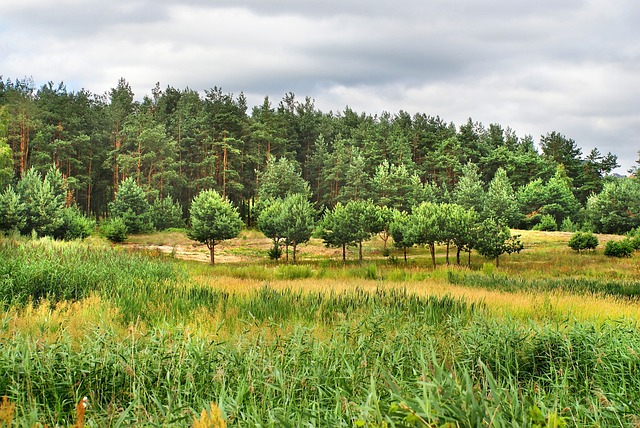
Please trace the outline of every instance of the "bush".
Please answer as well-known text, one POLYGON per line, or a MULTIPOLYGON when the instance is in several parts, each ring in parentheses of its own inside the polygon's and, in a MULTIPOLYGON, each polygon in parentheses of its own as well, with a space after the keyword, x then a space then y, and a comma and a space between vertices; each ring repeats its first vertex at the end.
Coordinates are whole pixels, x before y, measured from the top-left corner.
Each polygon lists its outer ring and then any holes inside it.
POLYGON ((582 250, 595 250, 599 243, 598 239, 593 233, 589 232, 576 232, 570 239, 568 243, 569 247, 579 252, 582 250))
POLYGON ((546 214, 541 217, 540 222, 533 227, 534 230, 545 231, 557 231, 558 229, 557 223, 553 216, 546 214))
POLYGON ((62 226, 55 231, 53 235, 56 239, 70 240, 83 239, 91 235, 95 227, 95 221, 86 217, 77 207, 68 207, 63 209, 62 215, 63 221, 62 226))
POLYGON ((123 219, 118 217, 114 217, 107 220, 101 225, 101 230, 104 236, 110 241, 115 243, 119 243, 124 242, 127 238, 128 234, 128 230, 126 225, 123 219))
POLYGON ((609 241, 606 245, 604 255, 612 257, 631 257, 634 251, 634 248, 630 239, 626 238, 621 241, 609 241))
POLYGON ((155 229, 159 231, 171 228, 184 228, 185 224, 183 217, 183 211, 181 206, 178 202, 174 202, 171 198, 165 198, 163 199, 157 199, 150 208, 150 217, 155 229))
POLYGON ((274 246, 268 251, 268 255, 269 259, 274 260, 279 260, 282 255, 282 250, 279 244, 274 242, 274 246))
POLYGON ((121 218, 127 228, 128 233, 145 233, 153 230, 153 226, 150 215, 150 208, 143 189, 139 187, 133 178, 130 177, 121 182, 114 201, 109 203, 109 212, 111 217, 117 217, 121 218))
POLYGON ((564 232, 576 232, 578 229, 578 225, 575 223, 569 218, 565 218, 562 222, 561 227, 560 225, 560 230, 564 232))
POLYGON ((636 251, 640 249, 640 228, 635 228, 637 229, 633 229, 626 234, 627 238, 628 239, 629 239, 632 246, 636 251))

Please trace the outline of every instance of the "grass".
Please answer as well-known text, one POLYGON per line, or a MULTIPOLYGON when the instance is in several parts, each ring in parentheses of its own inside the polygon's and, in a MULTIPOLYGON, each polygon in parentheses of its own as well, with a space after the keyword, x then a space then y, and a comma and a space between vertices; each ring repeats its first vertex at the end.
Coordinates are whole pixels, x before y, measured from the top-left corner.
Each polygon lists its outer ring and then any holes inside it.
MULTIPOLYGON (((310 256, 297 265, 259 261, 215 265, 174 259, 153 251, 131 251, 92 240, 82 243, 0 240, 0 281, 3 311, 0 315, 0 396, 7 395, 1 410, 10 409, 14 426, 70 426, 77 420, 76 403, 87 396, 86 424, 94 426, 190 426, 211 410, 232 426, 448 426, 573 426, 635 426, 640 419, 640 345, 638 288, 638 269, 633 260, 611 260, 598 253, 578 255, 563 247, 564 234, 523 233, 527 251, 501 259, 500 269, 474 255, 471 268, 443 265, 433 270, 423 249, 413 249, 409 263, 382 258, 380 241, 369 242, 365 263, 328 258, 312 242, 305 249, 310 256)), ((244 239, 231 241, 223 251, 242 253, 242 242, 248 243, 247 253, 260 252, 260 235, 247 231, 244 239)), ((178 246, 179 236, 165 240, 178 246)), ((138 246, 148 245, 141 237, 138 246)))

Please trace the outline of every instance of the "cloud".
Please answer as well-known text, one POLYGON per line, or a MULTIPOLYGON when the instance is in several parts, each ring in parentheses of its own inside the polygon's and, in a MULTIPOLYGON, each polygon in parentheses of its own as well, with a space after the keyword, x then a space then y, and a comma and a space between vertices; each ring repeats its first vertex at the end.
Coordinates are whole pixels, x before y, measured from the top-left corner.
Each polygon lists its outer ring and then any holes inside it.
POLYGON ((321 109, 339 111, 346 106, 373 114, 388 111, 424 112, 460 124, 469 117, 487 124, 497 122, 535 138, 554 129, 576 140, 586 151, 595 146, 619 154, 625 170, 633 163, 638 146, 636 135, 640 134, 640 47, 636 42, 640 37, 640 3, 630 0, 613 3, 597 0, 515 2, 511 0, 399 1, 362 0, 313 2, 304 0, 191 0, 179 2, 166 0, 102 1, 61 0, 57 2, 25 0, 4 4, 0 24, 0 68, 5 77, 33 76, 37 82, 65 81, 71 89, 86 88, 99 94, 114 86, 120 77, 128 79, 139 98, 159 81, 163 85, 201 90, 217 86, 234 93, 245 92, 252 103, 260 103, 265 94, 276 100, 289 91, 314 98, 321 109))

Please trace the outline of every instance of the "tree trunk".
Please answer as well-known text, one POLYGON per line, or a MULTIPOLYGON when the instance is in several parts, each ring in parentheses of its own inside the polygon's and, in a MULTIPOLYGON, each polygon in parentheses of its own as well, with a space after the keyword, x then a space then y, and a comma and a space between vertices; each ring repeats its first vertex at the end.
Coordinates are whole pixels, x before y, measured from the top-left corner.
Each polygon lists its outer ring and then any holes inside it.
POLYGON ((407 246, 403 247, 404 258, 405 266, 407 263, 407 247, 405 247, 407 246))
POLYGON ((210 253, 210 264, 213 265, 214 265, 215 261, 214 254, 215 242, 211 242, 213 243, 207 243, 210 253))
POLYGON ((342 254, 343 264, 346 264, 346 244, 343 243, 342 246, 342 254))
POLYGON ((448 265, 450 264, 449 259, 449 255, 450 243, 451 242, 447 241, 446 246, 446 264, 448 265))
POLYGON ((434 269, 436 268, 435 249, 435 243, 429 243, 430 252, 431 252, 432 261, 434 269))
POLYGON ((456 261, 457 265, 460 265, 460 254, 461 250, 460 247, 457 247, 456 257, 456 261))
POLYGON ((499 267, 499 257, 500 256, 496 257, 495 261, 496 263, 496 267, 499 267))
POLYGON ((295 242, 294 241, 292 245, 293 247, 293 263, 296 264, 297 264, 296 255, 297 243, 295 242))
POLYGON ((362 241, 360 241, 359 244, 359 261, 361 264, 363 260, 362 245, 362 241))
POLYGON ((468 252, 468 266, 470 269, 471 265, 471 249, 469 249, 468 252))

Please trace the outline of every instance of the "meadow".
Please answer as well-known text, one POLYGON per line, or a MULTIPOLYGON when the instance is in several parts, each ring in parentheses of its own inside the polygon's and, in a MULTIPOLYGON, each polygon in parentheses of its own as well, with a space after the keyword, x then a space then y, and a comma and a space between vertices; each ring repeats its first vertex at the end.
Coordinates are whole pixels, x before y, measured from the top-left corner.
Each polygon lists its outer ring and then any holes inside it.
POLYGON ((367 242, 363 264, 351 259, 344 266, 338 253, 315 240, 302 247, 297 265, 268 261, 269 241, 254 231, 244 231, 240 237, 220 245, 215 267, 197 260, 206 250, 191 244, 181 232, 133 236, 126 245, 112 246, 97 237, 73 243, 49 240, 0 239, 0 397, 0 426, 214 426, 479 427, 640 426, 640 266, 636 258, 605 258, 601 243, 619 237, 599 235, 601 246, 596 252, 577 254, 565 246, 570 234, 522 231, 524 252, 501 258, 500 268, 473 253, 471 268, 445 264, 443 247, 438 249, 438 269, 432 269, 425 249, 411 249, 406 264, 398 251, 384 258, 381 240, 367 242), (83 397, 87 397, 88 408, 77 408, 83 397))

